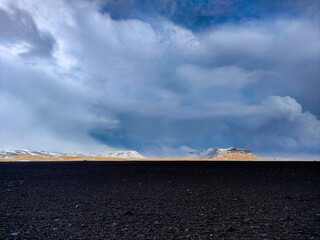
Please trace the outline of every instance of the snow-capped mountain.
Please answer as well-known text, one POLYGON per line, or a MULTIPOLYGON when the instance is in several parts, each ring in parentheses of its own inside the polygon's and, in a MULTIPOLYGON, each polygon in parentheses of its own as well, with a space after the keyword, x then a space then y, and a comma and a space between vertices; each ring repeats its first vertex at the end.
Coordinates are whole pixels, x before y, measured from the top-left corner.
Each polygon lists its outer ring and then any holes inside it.
POLYGON ((145 157, 141 155, 138 151, 107 151, 109 152, 104 152, 100 153, 100 157, 115 158, 132 159, 144 159, 145 157))
POLYGON ((67 156, 67 154, 54 152, 40 151, 31 150, 27 149, 0 149, 0 157, 4 158, 8 158, 16 156, 24 155, 41 156, 54 156, 58 157, 63 156, 67 156))
POLYGON ((144 157, 137 151, 109 151, 93 153, 83 153, 85 152, 77 153, 78 152, 70 153, 55 152, 41 151, 37 151, 26 149, 0 149, 0 158, 11 158, 17 156, 25 155, 36 156, 42 156, 63 157, 69 156, 78 157, 98 157, 111 158, 132 159, 144 159, 144 157))
POLYGON ((254 155, 253 154, 250 150, 243 149, 232 147, 230 148, 210 148, 206 150, 200 151, 195 151, 189 152, 188 157, 188 158, 193 159, 226 159, 241 158, 245 159, 248 158, 249 160, 253 158, 260 159, 254 155))

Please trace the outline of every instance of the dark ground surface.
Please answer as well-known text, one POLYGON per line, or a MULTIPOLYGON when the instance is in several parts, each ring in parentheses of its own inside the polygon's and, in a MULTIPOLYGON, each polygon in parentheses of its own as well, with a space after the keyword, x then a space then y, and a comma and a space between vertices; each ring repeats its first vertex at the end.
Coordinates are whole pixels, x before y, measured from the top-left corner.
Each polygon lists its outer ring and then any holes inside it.
POLYGON ((0 239, 320 239, 320 164, 312 162, 307 163, 261 162, 147 162, 87 162, 51 163, 0 163, 0 239))

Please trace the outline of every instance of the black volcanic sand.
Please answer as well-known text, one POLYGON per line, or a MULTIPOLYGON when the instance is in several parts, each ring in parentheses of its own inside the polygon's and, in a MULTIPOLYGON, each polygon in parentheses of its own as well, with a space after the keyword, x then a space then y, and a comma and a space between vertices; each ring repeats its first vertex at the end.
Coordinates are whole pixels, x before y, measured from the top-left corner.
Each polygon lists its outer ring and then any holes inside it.
POLYGON ((50 162, 48 163, 0 163, 0 239, 320 239, 320 164, 313 162, 158 162, 74 162, 60 163, 50 162))

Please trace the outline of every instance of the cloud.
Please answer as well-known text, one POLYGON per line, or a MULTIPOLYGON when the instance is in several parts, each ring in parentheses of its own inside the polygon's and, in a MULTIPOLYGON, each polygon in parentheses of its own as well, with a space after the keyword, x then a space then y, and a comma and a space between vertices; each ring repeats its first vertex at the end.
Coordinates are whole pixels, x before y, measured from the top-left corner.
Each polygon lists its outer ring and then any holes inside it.
POLYGON ((308 112, 303 112, 302 107, 295 99, 289 96, 284 97, 276 96, 268 96, 267 98, 263 99, 260 105, 252 106, 240 106, 244 109, 251 109, 251 111, 246 111, 247 115, 234 121, 237 121, 236 126, 247 129, 256 134, 256 139, 262 142, 258 143, 252 143, 252 146, 259 148, 266 148, 275 150, 279 150, 282 148, 289 150, 299 149, 301 151, 309 151, 313 149, 319 152, 320 140, 320 121, 313 115, 308 112), (265 141, 261 140, 266 137, 265 141))
POLYGON ((268 116, 272 118, 273 117, 289 118, 291 120, 295 119, 298 115, 302 113, 302 107, 295 99, 290 97, 290 96, 283 97, 275 96, 270 96, 267 98, 262 100, 261 109, 262 107, 261 111, 268 116))
POLYGON ((276 96, 269 96, 256 105, 248 105, 230 102, 230 104, 222 103, 211 106, 211 111, 204 115, 200 112, 193 112, 189 115, 184 115, 179 118, 161 116, 157 115, 147 116, 140 116, 136 113, 126 114, 118 116, 120 127, 111 131, 94 132, 94 135, 99 141, 111 144, 115 146, 125 146, 129 148, 138 147, 142 145, 147 146, 145 151, 151 155, 155 152, 159 155, 167 157, 171 155, 180 156, 186 151, 179 146, 185 146, 194 149, 204 149, 210 147, 225 147, 236 146, 251 149, 261 153, 271 152, 269 151, 277 152, 318 153, 320 144, 320 121, 313 115, 308 112, 303 112, 300 104, 294 99, 288 96, 284 97, 276 96), (153 131, 146 131, 151 128, 153 131))
MULTIPOLYGON (((288 96, 284 97, 274 96, 270 96, 263 100, 260 108, 260 112, 264 115, 264 119, 268 119, 270 121, 282 120, 286 121, 291 128, 292 129, 288 128, 293 132, 286 134, 289 136, 291 135, 297 142, 298 140, 298 145, 308 147, 314 147, 319 148, 320 140, 320 121, 313 115, 308 112, 303 112, 302 107, 296 100, 288 96)), ((286 125, 283 126, 285 129, 286 125)))
POLYGON ((23 57, 0 54, 2 71, 0 73, 1 84, 0 107, 0 113, 1 137, 0 142, 2 146, 25 147, 39 148, 57 150, 66 149, 70 150, 90 149, 94 149, 102 147, 89 137, 87 133, 90 129, 98 126, 102 126, 107 129, 116 127, 117 122, 112 115, 100 115, 95 110, 95 105, 97 100, 93 90, 70 78, 57 76, 55 72, 46 61, 36 65, 25 62, 23 57))
MULTIPOLYGON (((30 146, 30 139, 42 139, 34 142, 49 150, 52 146, 74 148, 95 148, 96 144, 107 148, 136 149, 151 155, 178 155, 184 150, 180 146, 196 149, 236 146, 251 149, 262 153, 274 151, 320 153, 319 142, 320 94, 318 64, 320 53, 317 22, 312 11, 307 15, 285 17, 278 15, 271 17, 241 18, 241 21, 216 21, 199 31, 194 29, 198 25, 194 22, 189 25, 176 18, 184 8, 177 2, 171 0, 165 13, 139 11, 140 17, 130 11, 136 8, 137 1, 121 2, 108 1, 106 8, 101 12, 101 2, 82 1, 72 2, 60 1, 50 2, 38 0, 34 1, 17 1, 13 8, 9 1, 2 1, 0 15, 6 24, 1 25, 0 59, 1 117, 2 135, 1 143, 22 146, 30 146), (167 12, 170 7, 172 15, 167 12)), ((191 10, 190 17, 197 13, 222 16, 226 11, 213 8, 207 14, 202 7, 197 10, 191 10)))
POLYGON ((16 45, 21 45, 25 47, 25 51, 21 52, 22 55, 27 56, 50 57, 52 53, 55 41, 51 34, 47 32, 41 31, 38 28, 30 14, 25 11, 15 7, 11 7, 10 12, 0 9, 0 38, 1 42, 10 47, 14 47, 16 45))
POLYGON ((258 81, 259 73, 258 71, 248 72, 245 70, 235 66, 229 66, 219 67, 211 69, 206 69, 191 65, 184 65, 177 68, 177 73, 179 76, 189 80, 190 84, 200 87, 219 87, 236 88, 241 88, 250 83, 258 81))

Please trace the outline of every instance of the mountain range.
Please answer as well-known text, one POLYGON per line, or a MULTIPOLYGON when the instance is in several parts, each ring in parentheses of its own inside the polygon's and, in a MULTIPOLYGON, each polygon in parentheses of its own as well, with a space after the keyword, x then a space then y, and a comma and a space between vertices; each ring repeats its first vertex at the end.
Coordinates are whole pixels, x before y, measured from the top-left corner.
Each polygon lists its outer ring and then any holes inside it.
MULTIPOLYGON (((0 149, 0 160, 7 161, 78 161, 91 160, 95 161, 112 160, 142 160, 146 158, 137 151, 108 151, 92 153, 78 152, 69 153, 55 152, 43 151, 39 151, 24 149, 0 149)), ((193 151, 189 152, 187 156, 182 159, 201 159, 224 160, 262 160, 256 156, 249 150, 232 147, 230 148, 210 148, 206 150, 200 151, 193 151)))
POLYGON ((56 152, 41 151, 37 151, 26 149, 0 149, 0 158, 9 159, 15 158, 23 156, 28 156, 29 159, 31 156, 38 157, 42 157, 55 158, 53 157, 59 158, 68 157, 87 158, 85 157, 94 158, 108 158, 131 159, 144 159, 144 157, 137 151, 107 151, 94 153, 86 152, 74 152, 70 153, 56 152))
POLYGON ((232 147, 230 148, 210 148, 206 150, 200 151, 192 151, 188 153, 188 157, 186 158, 193 159, 207 159, 228 160, 261 160, 260 158, 256 156, 249 150, 232 147))

